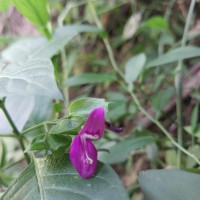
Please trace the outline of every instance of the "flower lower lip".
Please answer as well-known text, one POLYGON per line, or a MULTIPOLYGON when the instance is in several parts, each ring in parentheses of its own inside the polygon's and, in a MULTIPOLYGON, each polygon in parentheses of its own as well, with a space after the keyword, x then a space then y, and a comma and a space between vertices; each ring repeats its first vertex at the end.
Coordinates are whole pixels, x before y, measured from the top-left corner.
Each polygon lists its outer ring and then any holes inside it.
POLYGON ((83 146, 84 150, 84 152, 86 159, 83 161, 88 164, 92 164, 93 162, 93 158, 92 160, 88 154, 87 145, 87 140, 86 142, 87 139, 88 138, 83 135, 81 135, 80 138, 81 138, 81 142, 83 146))

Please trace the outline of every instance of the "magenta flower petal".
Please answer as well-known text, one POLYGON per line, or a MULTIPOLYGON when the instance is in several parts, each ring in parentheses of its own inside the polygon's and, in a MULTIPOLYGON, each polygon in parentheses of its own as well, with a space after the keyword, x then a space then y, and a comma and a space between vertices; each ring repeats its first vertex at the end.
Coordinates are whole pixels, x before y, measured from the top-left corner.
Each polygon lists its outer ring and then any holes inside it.
POLYGON ((104 109, 100 107, 98 108, 96 108, 93 110, 92 111, 88 117, 87 120, 84 125, 82 129, 80 130, 79 135, 81 135, 85 134, 89 137, 86 138, 94 139, 98 139, 103 135, 105 127, 105 116, 104 109))
POLYGON ((89 178, 95 173, 97 165, 97 151, 93 143, 88 139, 87 139, 80 135, 76 136, 72 143, 70 151, 70 159, 72 163, 80 175, 82 177, 87 179, 88 178, 89 178))

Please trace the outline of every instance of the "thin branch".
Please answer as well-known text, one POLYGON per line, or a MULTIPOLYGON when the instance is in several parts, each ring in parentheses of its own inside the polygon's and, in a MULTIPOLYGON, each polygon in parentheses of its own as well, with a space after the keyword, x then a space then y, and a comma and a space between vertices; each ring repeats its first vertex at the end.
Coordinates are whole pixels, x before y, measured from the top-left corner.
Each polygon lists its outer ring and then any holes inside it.
POLYGON ((44 127, 47 125, 55 125, 58 123, 56 122, 57 120, 54 121, 46 121, 31 127, 25 130, 21 133, 23 135, 31 131, 39 128, 44 127))
MULTIPOLYGON (((119 68, 115 59, 114 56, 111 45, 110 44, 108 38, 103 38, 103 41, 108 53, 110 61, 114 69, 121 77, 122 78, 124 79, 124 75, 123 74, 119 68)), ((88 5, 91 12, 93 16, 95 22, 98 28, 103 29, 103 25, 102 25, 100 20, 99 19, 95 9, 92 1, 90 0, 86 0, 88 1, 88 5)))
MULTIPOLYGON (((12 119, 5 106, 5 98, 4 100, 0 100, 0 107, 3 111, 12 128, 14 133, 16 136, 19 142, 20 146, 23 151, 25 151, 25 146, 23 141, 23 137, 18 130, 12 119)), ((24 155, 27 162, 30 163, 30 158, 28 154, 24 152, 24 155)))
MULTIPOLYGON (((178 62, 176 74, 175 79, 176 97, 177 95, 176 102, 176 106, 178 129, 178 142, 182 147, 183 143, 183 112, 182 97, 183 85, 182 87, 183 71, 183 60, 179 60, 178 62)), ((187 39, 190 26, 192 18, 193 12, 195 5, 195 0, 192 0, 190 6, 187 18, 181 43, 181 47, 185 46, 186 44, 187 39)), ((182 153, 180 149, 178 151, 177 165, 180 169, 181 163, 181 155, 182 153)))
POLYGON ((1 134, 0 132, 0 137, 18 137, 14 134, 1 134))

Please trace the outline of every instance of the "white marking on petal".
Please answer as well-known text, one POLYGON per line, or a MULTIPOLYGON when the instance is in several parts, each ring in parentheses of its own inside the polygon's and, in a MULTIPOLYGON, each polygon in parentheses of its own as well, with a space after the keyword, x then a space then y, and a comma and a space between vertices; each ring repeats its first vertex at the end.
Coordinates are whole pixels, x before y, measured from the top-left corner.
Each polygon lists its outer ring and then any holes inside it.
POLYGON ((99 139, 99 135, 92 135, 85 133, 83 135, 84 138, 89 139, 99 139))
POLYGON ((87 146, 86 141, 87 137, 85 137, 85 133, 84 135, 81 135, 81 140, 83 145, 84 151, 86 157, 87 158, 83 161, 88 164, 92 164, 93 163, 93 159, 90 158, 87 152, 87 146))

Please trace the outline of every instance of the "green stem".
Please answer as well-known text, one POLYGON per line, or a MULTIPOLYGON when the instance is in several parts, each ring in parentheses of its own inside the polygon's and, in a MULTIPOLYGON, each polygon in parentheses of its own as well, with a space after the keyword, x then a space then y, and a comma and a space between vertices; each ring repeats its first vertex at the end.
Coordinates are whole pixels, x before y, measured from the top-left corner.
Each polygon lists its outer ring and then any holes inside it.
POLYGON ((46 121, 31 127, 25 130, 21 133, 23 135, 31 131, 39 128, 44 127, 47 125, 56 125, 57 124, 56 120, 54 121, 46 121))
MULTIPOLYGON (((164 31, 163 29, 160 34, 160 37, 158 47, 158 56, 162 55, 164 52, 164 47, 163 40, 166 36, 166 30, 164 31)), ((169 21, 169 16, 170 18, 172 8, 176 0, 171 0, 169 3, 165 13, 164 18, 167 21, 169 21)), ((161 73, 161 69, 163 69, 159 66, 158 65, 155 71, 155 76, 157 76, 161 73)))
MULTIPOLYGON (((158 55, 159 55, 163 54, 164 50, 164 46, 162 41, 166 36, 166 31, 163 31, 162 29, 160 39, 158 47, 158 55)), ((164 19, 167 21, 168 21, 171 14, 171 11, 174 4, 176 0, 172 0, 170 1, 165 13, 164 19)))
POLYGON ((9 169, 10 168, 23 161, 23 159, 21 159, 9 165, 4 167, 3 169, 4 171, 9 169))
MULTIPOLYGON (((178 129, 178 142, 182 147, 183 143, 183 115, 182 94, 183 88, 182 84, 183 74, 183 60, 179 60, 178 62, 176 74, 175 79, 176 97, 177 95, 176 102, 176 106, 178 129)), ((181 43, 181 47, 185 46, 186 44, 187 39, 191 21, 192 20, 192 16, 195 5, 195 0, 192 0, 190 6, 187 18, 181 43)), ((180 168, 181 166, 181 161, 182 153, 180 149, 178 149, 177 163, 177 167, 180 168)))
MULTIPOLYGON (((7 110, 5 106, 5 100, 1 101, 3 100, 0 100, 0 106, 4 113, 12 128, 14 133, 16 136, 19 142, 20 146, 23 151, 24 152, 25 150, 25 146, 23 141, 23 137, 18 130, 13 121, 7 110)), ((30 163, 30 158, 28 154, 26 153, 24 153, 24 154, 25 158, 28 163, 30 163)))
POLYGON ((16 137, 16 135, 14 134, 1 134, 0 132, 0 137, 16 137))
MULTIPOLYGON (((103 41, 108 53, 110 61, 114 69, 121 77, 122 78, 124 79, 124 75, 123 74, 119 68, 113 54, 113 52, 110 44, 108 38, 103 38, 103 41)), ((94 6, 92 1, 90 0, 86 0, 88 1, 88 5, 90 10, 92 14, 96 24, 98 28, 103 29, 103 25, 102 25, 100 20, 99 19, 94 6)))
MULTIPOLYGON (((139 101, 137 97, 133 92, 128 89, 128 86, 123 83, 119 82, 126 91, 130 94, 139 110, 150 120, 160 128, 160 129, 172 143, 175 146, 187 155, 193 159, 200 165, 200 162, 196 156, 189 152, 178 143, 177 143, 168 131, 163 127, 161 123, 147 112, 142 106, 139 101)), ((108 55, 113 68, 123 79, 123 80, 125 83, 124 76, 118 67, 113 54, 111 46, 108 39, 103 39, 104 43, 108 52, 108 55)), ((98 17, 95 9, 93 5, 91 0, 88 0, 88 4, 92 13, 96 24, 99 28, 103 28, 103 27, 98 17)))

